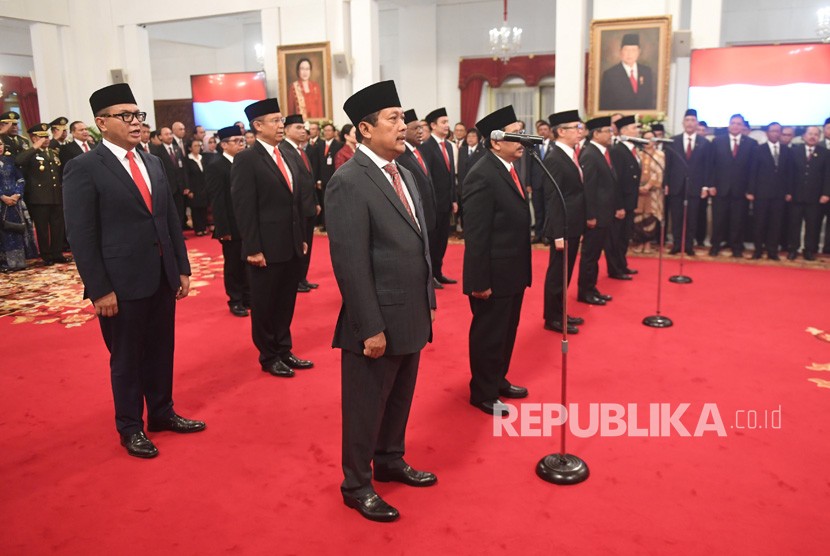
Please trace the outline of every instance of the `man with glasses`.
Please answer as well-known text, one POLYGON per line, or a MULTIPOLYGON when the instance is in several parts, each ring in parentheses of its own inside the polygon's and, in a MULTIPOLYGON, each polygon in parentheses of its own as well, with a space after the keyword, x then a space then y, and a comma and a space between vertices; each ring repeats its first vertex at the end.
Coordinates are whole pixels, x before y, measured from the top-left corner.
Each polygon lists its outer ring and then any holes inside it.
POLYGON ((259 352, 259 362, 263 371, 277 377, 289 378, 294 376, 294 369, 307 369, 313 367, 312 361, 299 359, 291 351, 293 346, 290 328, 294 313, 298 285, 302 275, 304 256, 307 251, 301 202, 300 180, 296 170, 286 160, 278 147, 284 138, 285 119, 281 115, 278 99, 271 98, 249 105, 244 109, 256 138, 253 146, 237 154, 234 159, 231 171, 231 196, 242 243, 242 254, 246 259, 250 287, 252 339, 259 352))
POLYGON ((189 192, 187 188, 187 179, 183 159, 173 140, 174 136, 169 127, 162 127, 157 134, 162 144, 150 146, 150 152, 161 159, 173 197, 179 219, 183 229, 186 221, 184 198, 189 192))
MULTIPOLYGON (((562 192, 567 210, 567 222, 564 215, 559 194, 550 179, 545 182, 545 197, 547 201, 544 235, 552 244, 544 289, 544 329, 561 332, 566 325, 569 334, 578 333, 576 326, 584 323, 583 318, 567 316, 567 322, 562 323, 562 292, 567 286, 563 281, 563 264, 567 264, 567 284, 570 283, 581 237, 586 226, 586 210, 582 171, 574 148, 581 139, 583 127, 577 110, 569 110, 550 115, 549 119, 555 146, 545 160, 544 165, 553 176, 562 192), (563 255, 564 239, 568 240, 567 261, 563 255)), ((603 305, 605 301, 599 300, 594 304, 603 305)))
POLYGON ((172 388, 176 301, 188 296, 190 267, 180 225, 165 174, 159 160, 136 149, 146 114, 139 111, 129 84, 115 84, 96 91, 90 96, 90 105, 104 140, 94 150, 72 159, 66 167, 64 201, 67 228, 78 270, 85 287, 85 297, 92 300, 110 356, 111 381, 115 404, 116 428, 129 455, 144 458, 156 457, 159 451, 144 432, 143 413, 146 399, 147 430, 192 433, 204 430, 205 422, 186 419, 173 412, 172 388))

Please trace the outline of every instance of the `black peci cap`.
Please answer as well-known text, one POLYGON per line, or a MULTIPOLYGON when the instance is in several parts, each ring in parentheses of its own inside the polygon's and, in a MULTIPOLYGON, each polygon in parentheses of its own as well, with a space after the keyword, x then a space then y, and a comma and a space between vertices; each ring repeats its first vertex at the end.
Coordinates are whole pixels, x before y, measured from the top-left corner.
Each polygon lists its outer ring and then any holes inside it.
POLYGON ((436 121, 442 117, 448 117, 447 113, 446 108, 442 107, 432 111, 426 115, 425 120, 428 123, 432 123, 436 121))
POLYGON ((217 131, 217 135, 220 141, 233 137, 239 137, 243 136, 243 134, 239 127, 235 125, 222 128, 217 131))
POLYGON ((93 114, 97 114, 102 110, 111 106, 122 104, 138 104, 128 83, 120 83, 107 86, 96 91, 90 96, 89 101, 93 114))
POLYGON ((356 126, 367 116, 385 108, 396 107, 401 107, 401 103, 398 96, 394 81, 388 80, 372 84, 357 92, 347 99, 343 106, 344 110, 354 125, 356 126))
POLYGON ((502 129, 507 126, 518 121, 512 104, 495 111, 478 121, 475 126, 484 138, 489 139, 492 131, 502 129))
POLYGON ((419 121, 417 117, 417 115, 414 109, 409 109, 404 112, 404 121, 407 125, 412 122, 419 121))
POLYGON ((270 98, 264 100, 258 101, 247 106, 244 110, 247 117, 250 123, 257 118, 269 114, 280 113, 280 107, 277 98, 270 98))
POLYGON ((575 122, 582 122, 578 110, 568 110, 552 114, 548 117, 551 127, 554 127, 568 123, 575 122))

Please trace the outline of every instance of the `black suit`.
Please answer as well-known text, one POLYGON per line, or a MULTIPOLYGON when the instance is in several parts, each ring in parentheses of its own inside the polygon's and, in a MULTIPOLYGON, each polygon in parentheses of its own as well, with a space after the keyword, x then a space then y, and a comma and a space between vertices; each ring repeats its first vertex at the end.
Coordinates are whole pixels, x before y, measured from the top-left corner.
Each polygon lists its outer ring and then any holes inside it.
POLYGON ((765 250, 772 256, 777 256, 786 194, 790 190, 794 167, 791 150, 778 143, 778 160, 776 161, 769 144, 759 145, 757 155, 753 162, 747 193, 753 195, 754 237, 756 254, 760 255, 765 250))
POLYGON ((524 192, 519 190, 505 166, 495 154, 488 152, 469 170, 463 186, 463 203, 465 207, 465 240, 463 290, 469 298, 473 316, 469 336, 469 350, 471 374, 470 401, 474 404, 498 399, 500 388, 511 386, 506 379, 515 342, 524 292, 531 284, 531 254, 529 232, 530 216, 524 192), (487 300, 471 296, 473 292, 482 292, 489 289, 493 292, 487 300))
POLYGON ((262 253, 266 261, 266 267, 247 265, 251 296, 251 320, 253 341, 259 352, 259 362, 264 369, 287 357, 292 347, 290 328, 293 317, 298 285, 303 269, 303 244, 305 236, 298 176, 293 172, 293 186, 286 182, 271 153, 257 140, 252 146, 236 155, 231 170, 231 193, 234 211, 242 240, 242 256, 246 257, 262 253))
POLYGON ((207 215, 208 197, 205 184, 204 172, 205 158, 201 159, 202 167, 195 161, 188 157, 184 162, 187 175, 188 188, 193 196, 192 198, 188 197, 188 203, 191 209, 191 213, 193 221, 193 229, 197 232, 206 232, 208 225, 207 215))
MULTIPOLYGON (((567 211, 567 230, 568 250, 567 265, 568 284, 570 283, 581 237, 586 225, 586 208, 585 193, 580 169, 564 150, 554 145, 550 154, 544 161, 545 166, 551 173, 562 191, 567 211)), ((551 244, 550 257, 545 281, 544 298, 544 321, 553 321, 562 319, 562 291, 566 287, 563 281, 563 252, 551 244)), ((545 184, 545 195, 547 202, 544 234, 552 243, 555 239, 564 237, 565 219, 562 210, 560 198, 553 183, 548 180, 545 184)))
MULTIPOLYGON (((457 182, 458 188, 462 187, 467 174, 477 161, 483 157, 487 152, 482 143, 477 144, 472 154, 469 153, 469 148, 466 142, 458 148, 458 165, 457 182)), ((457 191, 457 198, 463 197, 463 191, 457 191)))
POLYGON ((794 171, 789 193, 793 197, 790 203, 789 240, 789 250, 792 254, 800 249, 801 241, 802 221, 805 225, 804 242, 804 254, 815 254, 818 250, 820 230, 820 212, 822 207, 820 203, 821 196, 830 196, 830 152, 822 148, 815 148, 808 163, 806 153, 806 144, 799 144, 791 147, 794 171))
POLYGON ((449 161, 449 169, 442 150, 434 136, 431 136, 418 147, 431 176, 435 192, 436 212, 436 230, 434 235, 430 237, 430 250, 432 258, 432 272, 437 279, 443 275, 442 265, 448 242, 450 217, 452 210, 452 204, 457 201, 456 192, 456 184, 454 170, 453 150, 449 141, 443 140, 449 161))
POLYGON ((224 261, 223 265, 224 287, 229 299, 228 306, 250 306, 250 294, 245 261, 242 255, 242 243, 240 233, 236 221, 231 194, 231 169, 232 163, 223 155, 219 155, 214 161, 207 165, 204 174, 206 189, 211 203, 214 224, 213 237, 221 242, 224 261), (229 235, 231 239, 223 239, 229 235))
POLYGON ((411 197, 417 224, 410 216, 386 175, 360 148, 337 172, 328 184, 325 202, 330 209, 327 225, 333 269, 342 297, 342 305, 334 333, 333 347, 341 349, 342 404, 343 422, 342 463, 344 475, 341 491, 348 496, 360 496, 371 492, 372 462, 375 470, 402 467, 405 448, 405 431, 416 380, 420 351, 432 337, 430 310, 436 307, 431 274, 429 248, 421 200, 411 172, 398 165, 400 176, 411 197), (373 359, 363 355, 364 341, 384 332, 387 348, 383 356, 373 359))
POLYGON ((626 273, 628 269, 627 254, 628 246, 633 233, 634 212, 637 206, 638 202, 641 173, 641 154, 636 156, 627 143, 618 143, 610 148, 610 154, 618 182, 618 192, 621 203, 620 208, 625 209, 625 217, 621 219, 614 219, 608 234, 606 257, 609 275, 615 276, 626 273))
POLYGON ((713 218, 712 249, 717 251, 726 239, 734 254, 743 253, 743 230, 748 210, 748 201, 746 197, 752 165, 758 142, 748 137, 742 136, 739 141, 737 156, 732 155, 732 139, 730 135, 718 137, 713 141, 712 186, 716 188, 716 194, 713 200, 713 218))
POLYGON ((187 178, 183 158, 175 143, 171 143, 174 152, 175 162, 171 156, 166 145, 151 146, 151 153, 161 159, 174 200, 178 215, 183 228, 186 222, 184 195, 184 190, 187 189, 187 178))
MULTIPOLYGON (((532 190, 532 204, 535 218, 534 233, 535 238, 541 240, 543 236, 545 221, 547 200, 545 196, 545 183, 549 180, 543 170, 537 162, 533 160, 529 160, 529 184, 532 190)), ((543 161, 552 153, 554 145, 554 141, 549 141, 546 147, 545 144, 534 146, 543 161)))
POLYGON ((415 179, 423 205, 425 220, 428 233, 430 236, 434 233, 436 225, 436 217, 435 196, 431 178, 428 171, 424 169, 418 161, 410 148, 409 147, 395 160, 398 164, 403 166, 408 169, 415 179))
POLYGON ((638 85, 636 93, 631 84, 630 78, 621 62, 603 72, 600 87, 599 110, 617 110, 656 109, 656 84, 651 72, 651 68, 642 64, 637 63, 638 85))
POLYGON ((712 157, 713 145, 703 137, 695 136, 694 143, 690 158, 686 160, 687 141, 682 133, 672 138, 673 142, 667 147, 663 185, 668 186, 668 202, 672 223, 672 231, 674 246, 673 251, 678 253, 681 247, 690 252, 693 247, 693 240, 698 234, 699 210, 705 210, 705 204, 701 204, 701 190, 712 183, 712 157), (687 176, 689 180, 685 194, 688 201, 687 209, 685 246, 680 246, 683 232, 683 214, 685 181, 687 176))
MULTIPOLYGON (((59 156, 63 170, 65 171, 66 164, 73 158, 79 156, 85 152, 74 140, 58 147, 59 156)), ((95 146, 87 143, 89 150, 91 150, 95 146)))
POLYGON ((599 268, 599 261, 603 248, 605 248, 610 273, 613 257, 618 254, 612 250, 617 246, 607 241, 613 225, 623 220, 615 218, 615 212, 622 208, 623 202, 615 170, 597 146, 589 141, 581 150, 579 158, 584 177, 585 215, 586 220, 596 220, 595 228, 585 228, 580 261, 578 285, 580 295, 596 294, 599 268))
POLYGON ((315 174, 316 180, 320 182, 319 194, 321 207, 320 221, 325 224, 325 193, 327 185, 335 171, 334 160, 335 156, 343 145, 339 140, 333 139, 327 148, 326 143, 322 138, 315 143, 314 147, 316 152, 315 156, 316 168, 315 174))
POLYGON ((149 175, 152 198, 152 213, 148 208, 131 176, 105 144, 99 144, 94 150, 71 160, 66 169, 64 184, 64 206, 67 228, 78 270, 85 287, 84 297, 95 301, 110 293, 116 293, 119 313, 112 317, 98 317, 103 336, 111 355, 110 363, 117 429, 124 436, 143 430, 142 415, 146 398, 148 420, 163 421, 173 414, 172 386, 175 316, 175 292, 180 288, 180 275, 190 275, 190 268, 180 225, 168 183, 160 161, 152 155, 138 153, 149 175))
POLYGON ((306 281, 311 258, 314 233, 314 226, 317 215, 317 204, 316 187, 310 159, 301 155, 298 149, 285 140, 280 143, 279 147, 285 158, 291 165, 292 171, 296 185, 299 189, 301 200, 301 211, 304 222, 304 240, 307 245, 307 251, 304 257, 301 277, 301 281, 306 281))

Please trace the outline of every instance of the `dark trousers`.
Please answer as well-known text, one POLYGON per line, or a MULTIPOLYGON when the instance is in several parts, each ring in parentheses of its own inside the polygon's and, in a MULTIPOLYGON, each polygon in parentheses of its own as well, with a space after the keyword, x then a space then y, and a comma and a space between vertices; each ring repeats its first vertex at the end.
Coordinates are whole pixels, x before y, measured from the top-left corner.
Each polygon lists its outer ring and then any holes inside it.
MULTIPOLYGON (((708 214, 709 199, 700 199, 698 196, 695 201, 697 214, 693 236, 698 245, 704 245, 707 234, 708 214)), ((691 207, 691 198, 690 200, 690 209, 691 207)))
POLYGON ((316 218, 316 223, 324 228, 325 228, 325 205, 324 201, 325 195, 326 184, 320 184, 317 189, 315 189, 317 197, 317 203, 321 208, 321 212, 316 218))
POLYGON ((191 214, 192 218, 193 228, 196 232, 202 232, 207 230, 208 224, 207 211, 207 207, 195 207, 191 206, 191 214))
POLYGON ((449 233, 449 227, 450 211, 439 211, 436 215, 436 228, 433 234, 429 235, 430 251, 432 262, 433 277, 440 278, 443 274, 442 268, 443 259, 447 249, 449 233))
POLYGON ((788 250, 791 252, 797 252, 801 245, 801 241, 802 223, 804 223, 804 253, 816 254, 818 250, 819 224, 819 217, 821 206, 817 203, 802 203, 790 202, 790 219, 788 228, 790 233, 788 250))
POLYGON ((627 220, 627 215, 626 218, 620 219, 614 218, 611 225, 607 229, 604 239, 604 245, 608 275, 612 276, 617 276, 624 274, 628 267, 626 254, 628 245, 627 220))
MULTIPOLYGON (((549 264, 546 274, 544 289, 544 302, 543 315, 546 322, 561 320, 563 308, 562 303, 562 296, 564 287, 563 280, 563 263, 564 259, 563 252, 555 249, 553 241, 551 241, 549 260, 549 264)), ((569 286, 572 276, 576 258, 580 244, 580 236, 568 239, 567 277, 569 286)))
POLYGON ((543 236, 543 232, 545 220, 546 202, 545 203, 544 187, 541 187, 532 189, 532 202, 535 218, 534 237, 540 240, 543 236))
POLYGON ((375 469, 389 469, 403 466, 403 457, 405 450, 405 433, 418 371, 420 352, 406 355, 388 356, 373 359, 342 349, 341 362, 342 415, 342 467, 345 478, 340 488, 344 495, 357 497, 373 491, 371 465, 374 460, 375 469))
POLYGON ((470 401, 475 404, 498 398, 500 388, 510 386, 505 377, 508 371, 516 338, 524 292, 509 296, 480 299, 470 296, 469 300, 473 315, 469 335, 469 356, 472 377, 470 383, 470 401))
POLYGON ((311 259, 314 234, 314 229, 316 216, 305 218, 305 241, 308 247, 306 255, 303 258, 303 264, 302 268, 301 281, 306 281, 311 259))
MULTIPOLYGON (((586 228, 582 242, 578 281, 578 291, 580 295, 591 293, 595 292, 598 279, 599 269, 599 260, 603 250, 607 246, 609 228, 604 227, 586 228)), ((610 261, 612 257, 606 250, 606 259, 610 261)))
POLYGON ((172 390, 176 295, 168 284, 163 271, 159 289, 150 297, 137 300, 118 300, 118 312, 114 317, 98 317, 104 341, 110 353, 111 382, 115 409, 115 421, 118 432, 123 435, 130 435, 143 430, 142 416, 145 402, 149 421, 163 421, 173 414, 172 390))
MULTIPOLYGON (((680 251, 683 234, 684 214, 684 205, 682 196, 678 195, 673 195, 669 197, 669 201, 672 223, 673 251, 680 251)), ((686 222, 685 245, 682 249, 689 250, 693 249, 693 242, 697 235, 697 227, 699 223, 698 214, 701 207, 701 199, 698 197, 689 197, 686 218, 686 222)))
POLYGON ((226 293, 229 299, 228 306, 250 306, 250 292, 246 267, 248 265, 242 257, 242 244, 241 240, 229 240, 221 242, 224 261, 223 273, 224 277, 224 285, 226 293))
POLYGON ((830 254, 830 203, 820 205, 820 214, 818 226, 820 232, 822 219, 826 218, 824 229, 824 241, 822 251, 823 254, 830 254))
POLYGON ((753 202, 754 226, 754 237, 755 251, 759 254, 765 251, 770 255, 778 255, 778 245, 781 232, 781 225, 785 203, 783 199, 760 199, 756 198, 753 202))
POLYGON ((65 238, 65 226, 62 205, 29 205, 28 209, 35 227, 38 246, 41 258, 45 261, 60 259, 63 255, 63 250, 65 238))
POLYGON ((719 249, 725 240, 734 253, 741 253, 744 247, 743 236, 744 224, 748 209, 748 200, 744 198, 722 197, 718 195, 713 198, 713 219, 712 248, 719 249))
POLYGON ((186 218, 185 207, 185 203, 183 195, 180 191, 173 194, 173 198, 176 208, 176 213, 179 219, 180 225, 183 230, 186 226, 187 221, 186 218))
POLYGON ((290 328, 294 313, 298 285, 302 271, 303 259, 296 257, 290 261, 279 263, 270 263, 264 268, 247 265, 250 288, 252 336, 255 345, 260 353, 258 358, 263 369, 284 358, 292 348, 290 328))

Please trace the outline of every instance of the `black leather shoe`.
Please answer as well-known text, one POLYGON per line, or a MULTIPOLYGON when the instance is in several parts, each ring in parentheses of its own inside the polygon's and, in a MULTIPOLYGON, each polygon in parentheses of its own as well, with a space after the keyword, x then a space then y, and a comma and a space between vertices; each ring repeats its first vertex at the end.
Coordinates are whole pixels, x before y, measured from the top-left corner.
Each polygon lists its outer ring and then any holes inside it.
POLYGON ((379 482, 397 482, 416 487, 425 487, 433 485, 437 482, 437 477, 434 473, 420 471, 413 469, 410 465, 406 464, 403 468, 379 469, 377 467, 374 471, 374 479, 379 482))
POLYGON ((594 305, 606 305, 606 301, 598 297, 593 294, 587 294, 583 295, 579 295, 577 299, 580 302, 589 304, 594 305))
POLYGON ((512 399, 519 399, 528 397, 528 392, 527 388, 510 384, 508 387, 499 388, 499 396, 512 399))
POLYGON ((758 260, 762 258, 762 252, 760 251, 755 251, 752 256, 751 259, 754 260, 758 260))
POLYGON ((438 281, 443 284, 456 284, 457 280, 452 279, 443 275, 439 276, 441 277, 438 277, 438 281))
POLYGON ((781 260, 778 254, 774 253, 770 253, 769 255, 768 253, 768 259, 774 261, 779 261, 781 260))
POLYGON ((433 278, 433 285, 435 289, 444 289, 444 286, 435 278, 433 278))
POLYGON ((152 432, 169 431, 177 433, 193 433, 202 431, 206 428, 206 424, 202 421, 187 419, 180 416, 174 413, 169 419, 159 422, 148 422, 148 431, 152 432))
POLYGON ((598 291, 593 291, 593 295, 602 300, 608 302, 613 300, 613 298, 611 295, 603 294, 598 291))
POLYGON ((609 275, 609 278, 619 280, 625 280, 629 281, 632 280, 632 276, 628 274, 621 274, 619 275, 609 275))
POLYGON ((634 269, 626 268, 625 271, 625 273, 632 276, 638 274, 638 270, 634 269))
POLYGON ((148 439, 143 431, 140 431, 130 435, 122 435, 120 441, 121 445, 125 447, 129 455, 136 457, 148 459, 158 456, 158 451, 154 444, 148 439))
POLYGON ((55 263, 56 262, 50 259, 44 259, 43 263, 45 267, 46 266, 53 266, 55 263))
POLYGON ((398 510, 388 504, 374 492, 371 492, 362 496, 354 497, 344 495, 344 503, 347 507, 355 509, 366 519, 378 522, 391 522, 396 520, 399 516, 398 510))
POLYGON ((320 285, 316 283, 311 283, 306 280, 305 280, 301 282, 301 284, 310 289, 317 289, 320 285))
POLYGON ((276 361, 271 365, 262 369, 263 371, 268 373, 274 376, 280 377, 287 378, 293 377, 295 374, 293 370, 281 361, 276 361))
POLYGON ((494 400, 489 400, 477 403, 470 402, 473 406, 488 414, 492 415, 503 416, 508 414, 506 407, 498 398, 494 400))
MULTIPOLYGON (((554 321, 545 321, 544 327, 545 329, 562 333, 563 329, 561 321, 556 320, 554 321)), ((577 327, 569 323, 567 327, 568 334, 577 334, 579 331, 577 327)))
POLYGON ((668 254, 671 255, 676 255, 680 253, 680 249, 678 248, 676 249, 674 248, 670 250, 668 254))
POLYGON ((816 255, 810 252, 805 252, 804 251, 803 256, 806 261, 815 261, 816 259, 816 255))
POLYGON ((791 261, 796 259, 798 254, 796 253, 798 252, 792 251, 794 252, 789 252, 787 256, 787 259, 791 261))
POLYGON ((311 288, 308 287, 301 283, 299 283, 297 287, 297 292, 300 293, 307 293, 311 291, 311 288))
POLYGON ((709 252, 709 255, 713 257, 715 257, 719 255, 719 249, 713 248, 711 248, 709 252))
POLYGON ((567 318, 567 323, 571 325, 583 325, 584 323, 584 319, 580 317, 575 317, 568 315, 567 318))
POLYGON ((685 250, 686 255, 688 256, 692 256, 693 257, 697 255, 693 249, 687 249, 689 250, 685 250))
POLYGON ((249 313, 247 309, 241 305, 234 305, 230 307, 230 311, 234 316, 241 317, 248 317, 249 313))
POLYGON ((309 360, 303 360, 296 357, 293 353, 289 352, 286 356, 283 357, 282 362, 290 368, 295 369, 309 369, 313 367, 314 363, 309 360))
POLYGON ((68 257, 62 256, 53 260, 55 261, 53 262, 60 264, 64 264, 72 262, 73 259, 68 257))
POLYGON ((739 250, 733 250, 731 256, 734 258, 743 258, 743 251, 739 250))

